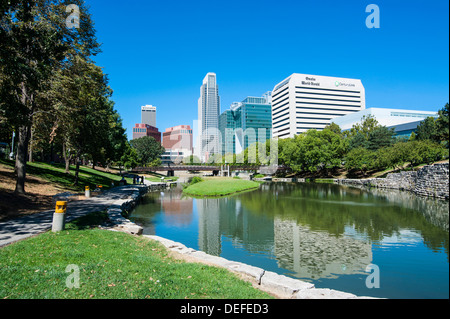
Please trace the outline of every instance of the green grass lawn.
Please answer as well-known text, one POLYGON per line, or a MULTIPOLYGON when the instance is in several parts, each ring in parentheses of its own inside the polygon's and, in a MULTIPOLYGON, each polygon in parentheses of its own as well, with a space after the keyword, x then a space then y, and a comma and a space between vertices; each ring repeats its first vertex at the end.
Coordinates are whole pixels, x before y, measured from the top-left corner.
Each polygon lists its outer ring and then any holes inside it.
POLYGON ((67 225, 66 230, 58 233, 49 232, 13 244, 0 249, 0 299, 135 299, 182 299, 186 298, 195 299, 205 298, 224 299, 234 298, 241 299, 271 298, 268 294, 256 289, 227 270, 195 263, 187 263, 170 257, 166 248, 159 243, 145 238, 91 227, 104 219, 106 213, 95 213, 67 225), (79 271, 79 288, 67 286, 66 281, 72 283, 77 267, 79 271), (70 264, 72 269, 65 270, 70 264))
MULTIPOLYGON (((84 191, 85 186, 89 186, 91 190, 96 188, 96 185, 102 185, 103 189, 107 189, 111 187, 111 182, 117 182, 121 180, 121 176, 116 174, 108 173, 93 169, 84 166, 80 166, 79 177, 79 185, 77 186, 73 185, 75 177, 75 165, 70 165, 70 174, 65 173, 65 164, 52 164, 36 162, 31 163, 27 162, 27 174, 36 176, 57 184, 69 190, 77 192, 84 191)), ((12 161, 0 160, 0 163, 14 168, 14 162, 12 161)), ((132 179, 127 178, 127 183, 132 183, 132 179)))
POLYGON ((215 178, 193 184, 183 190, 183 193, 194 196, 222 196, 229 195, 235 193, 249 190, 253 190, 259 188, 260 184, 256 182, 247 180, 236 179, 230 178, 215 178))

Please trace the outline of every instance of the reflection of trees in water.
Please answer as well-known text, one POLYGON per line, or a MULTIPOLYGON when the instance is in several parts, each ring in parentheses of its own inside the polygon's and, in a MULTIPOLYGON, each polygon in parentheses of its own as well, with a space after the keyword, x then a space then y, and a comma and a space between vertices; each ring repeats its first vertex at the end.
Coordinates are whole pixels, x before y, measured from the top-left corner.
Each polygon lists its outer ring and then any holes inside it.
POLYGON ((389 190, 387 195, 380 192, 365 191, 361 189, 330 184, 288 183, 267 183, 261 186, 261 190, 241 195, 240 198, 243 206, 257 214, 272 216, 277 218, 293 220, 300 225, 308 226, 312 230, 324 230, 333 235, 338 236, 345 234, 345 226, 351 226, 358 232, 363 234, 373 241, 380 241, 386 236, 398 235, 401 229, 414 229, 421 233, 426 245, 435 250, 444 248, 448 257, 449 249, 448 224, 448 202, 428 200, 417 196, 408 198, 408 193, 389 190))

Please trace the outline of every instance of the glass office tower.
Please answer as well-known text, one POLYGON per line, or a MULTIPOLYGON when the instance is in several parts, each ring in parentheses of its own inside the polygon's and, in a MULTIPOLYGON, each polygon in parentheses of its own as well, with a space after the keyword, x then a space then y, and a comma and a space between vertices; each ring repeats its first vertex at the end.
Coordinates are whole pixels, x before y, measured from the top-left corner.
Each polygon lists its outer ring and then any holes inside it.
POLYGON ((236 102, 231 105, 230 110, 227 110, 220 115, 219 127, 222 137, 222 154, 232 153, 236 155, 240 153, 251 145, 259 141, 265 141, 271 138, 272 120, 272 114, 270 100, 270 94, 267 94, 263 97, 248 97, 241 102, 236 102))

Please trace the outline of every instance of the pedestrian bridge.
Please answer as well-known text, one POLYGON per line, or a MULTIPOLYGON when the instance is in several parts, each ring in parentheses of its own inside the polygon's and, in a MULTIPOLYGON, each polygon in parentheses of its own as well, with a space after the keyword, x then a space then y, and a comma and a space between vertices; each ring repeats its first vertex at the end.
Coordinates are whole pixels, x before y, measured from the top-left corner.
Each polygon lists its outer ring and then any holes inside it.
MULTIPOLYGON (((157 172, 176 171, 207 171, 211 172, 224 170, 235 171, 258 171, 266 167, 265 166, 251 165, 238 165, 236 166, 228 165, 211 166, 207 165, 178 165, 174 166, 169 166, 144 167, 138 167, 132 170, 133 173, 157 172)), ((281 166, 275 166, 275 171, 286 170, 286 168, 281 166)))
MULTIPOLYGON (((219 166, 197 165, 184 165, 180 166, 169 166, 147 167, 138 167, 132 170, 132 172, 148 172, 169 171, 220 171, 222 167, 224 169, 228 166, 222 166, 224 167, 219 166)), ((258 170, 261 166, 230 166, 230 171, 241 170, 258 170)))

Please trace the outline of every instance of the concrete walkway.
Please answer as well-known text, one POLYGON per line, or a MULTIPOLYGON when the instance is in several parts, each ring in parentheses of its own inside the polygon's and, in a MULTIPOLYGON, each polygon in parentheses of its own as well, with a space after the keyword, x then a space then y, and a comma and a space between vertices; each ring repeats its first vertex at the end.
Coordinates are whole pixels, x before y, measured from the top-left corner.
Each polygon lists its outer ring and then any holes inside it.
MULTIPOLYGON (((67 205, 66 221, 69 222, 92 212, 102 211, 121 203, 125 200, 131 198, 133 194, 141 192, 138 189, 147 188, 147 185, 128 185, 117 187, 110 189, 95 197, 84 200, 69 201, 67 205)), ((4 246, 23 239, 33 236, 51 229, 53 217, 54 209, 3 222, 0 222, 0 247, 4 246)))

